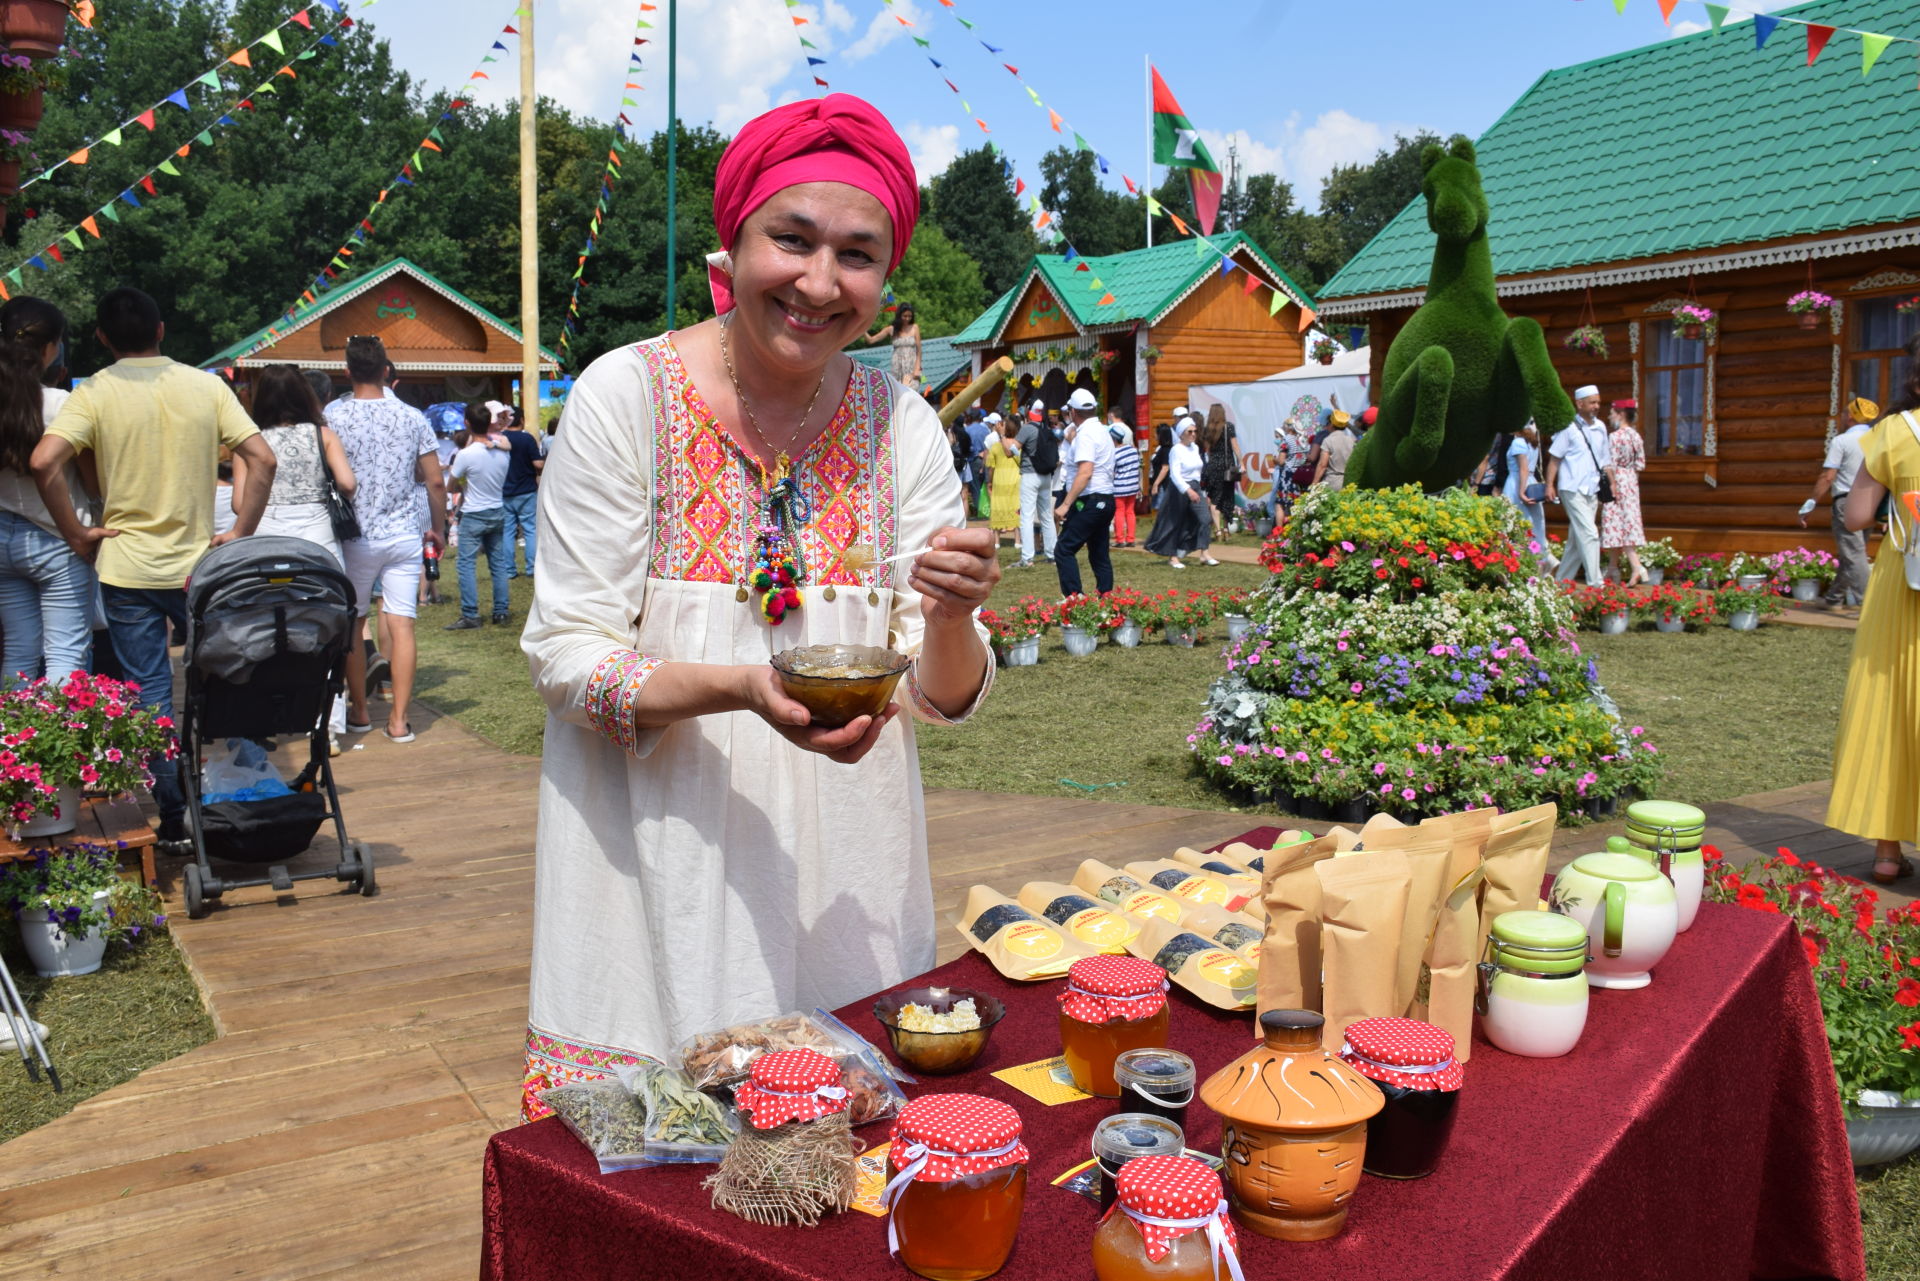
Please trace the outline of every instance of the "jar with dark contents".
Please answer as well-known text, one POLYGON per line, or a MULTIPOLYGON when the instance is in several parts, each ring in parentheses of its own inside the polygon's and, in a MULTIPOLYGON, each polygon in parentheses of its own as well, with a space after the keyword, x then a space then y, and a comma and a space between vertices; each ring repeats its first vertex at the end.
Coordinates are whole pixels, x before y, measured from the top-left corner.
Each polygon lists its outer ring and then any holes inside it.
POLYGON ((1160 1048, 1145 1048, 1124 1051, 1115 1059, 1114 1074, 1125 1110, 1148 1112, 1184 1129, 1187 1107, 1193 1097, 1196 1078, 1193 1061, 1184 1054, 1160 1048))
POLYGON ((1424 1177, 1436 1169, 1448 1144, 1455 1120, 1465 1069, 1455 1058, 1452 1034, 1426 1023, 1405 1018, 1375 1018, 1349 1024, 1340 1058, 1376 1083, 1386 1098, 1384 1109, 1368 1125, 1363 1171, 1381 1177, 1408 1179, 1424 1177))
POLYGON ((1179 1155, 1185 1148, 1184 1133, 1180 1127, 1154 1115, 1138 1112, 1114 1114, 1097 1124, 1091 1146, 1100 1172, 1100 1205, 1104 1212, 1115 1200, 1116 1179, 1122 1167, 1130 1161, 1144 1157, 1160 1155, 1179 1155))

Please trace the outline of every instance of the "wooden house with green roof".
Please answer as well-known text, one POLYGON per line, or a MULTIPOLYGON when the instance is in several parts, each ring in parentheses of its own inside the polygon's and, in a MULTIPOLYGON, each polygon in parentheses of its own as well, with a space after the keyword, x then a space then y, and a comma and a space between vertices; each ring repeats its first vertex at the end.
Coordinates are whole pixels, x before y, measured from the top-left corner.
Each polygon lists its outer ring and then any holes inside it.
MULTIPOLYGON (((1637 398, 1648 460, 1641 493, 1648 533, 1692 550, 1776 550, 1816 538, 1800 527, 1795 510, 1810 490, 1831 433, 1846 426, 1843 407, 1856 394, 1883 404, 1907 373, 1906 345, 1920 329, 1920 314, 1899 309, 1920 292, 1920 110, 1910 68, 1891 55, 1863 79, 1861 38, 1842 29, 1809 68, 1799 27, 1785 23, 1757 50, 1751 24, 1739 23, 1545 73, 1476 143, 1490 214, 1488 234, 1503 308, 1540 321, 1565 384, 1599 383, 1604 399, 1637 398), (1691 299, 1717 311, 1717 330, 1691 341, 1670 320, 1674 306, 1691 299), (1809 287, 1833 296, 1836 306, 1808 330, 1786 309, 1789 297, 1809 287), (1602 330, 1605 355, 1568 349, 1568 335, 1588 323, 1602 330)), ((1326 319, 1369 323, 1376 379, 1393 336, 1423 298, 1435 240, 1417 198, 1322 288, 1319 310, 1326 319)), ((1821 0, 1779 11, 1802 21, 1901 35, 1919 34, 1910 0, 1821 0)), ((1808 520, 1816 532, 1828 523, 1824 510, 1808 520)))
MULTIPOLYGON (((1138 430, 1168 419, 1194 385, 1251 381, 1303 363, 1303 316, 1312 313, 1314 300, 1242 232, 1234 232, 1204 241, 1189 238, 1102 258, 1036 255, 1021 283, 1002 295, 951 342, 971 357, 974 376, 1004 354, 1016 362, 1010 385, 1014 403, 1025 404, 1037 397, 1056 409, 1076 387, 1088 387, 1106 407, 1127 410, 1138 430)), ((989 408, 1008 399, 1004 390, 985 402, 989 408)))
MULTIPOLYGON (((344 351, 349 336, 380 336, 398 373, 397 394, 415 406, 484 399, 511 400, 510 389, 522 373, 522 335, 517 329, 405 258, 396 258, 334 289, 290 320, 274 322, 204 361, 202 368, 220 371, 244 389, 249 371, 280 362, 331 373, 339 386, 346 386, 344 351)), ((542 375, 556 376, 559 365, 554 353, 541 348, 542 375)))

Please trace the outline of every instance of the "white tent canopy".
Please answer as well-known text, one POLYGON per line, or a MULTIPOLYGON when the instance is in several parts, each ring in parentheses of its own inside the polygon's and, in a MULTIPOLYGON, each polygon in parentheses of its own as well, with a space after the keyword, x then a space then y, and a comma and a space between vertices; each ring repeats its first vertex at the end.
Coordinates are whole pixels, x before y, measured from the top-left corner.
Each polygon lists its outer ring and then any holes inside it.
POLYGON ((1370 396, 1369 349, 1364 347, 1336 355, 1331 365, 1312 364, 1247 383, 1189 386, 1187 404, 1202 416, 1211 404, 1222 404, 1234 426, 1244 474, 1240 488, 1243 502, 1263 503, 1272 487, 1277 460, 1276 441, 1287 418, 1296 416, 1310 431, 1318 428, 1327 411, 1341 409, 1356 417, 1372 403, 1370 396))

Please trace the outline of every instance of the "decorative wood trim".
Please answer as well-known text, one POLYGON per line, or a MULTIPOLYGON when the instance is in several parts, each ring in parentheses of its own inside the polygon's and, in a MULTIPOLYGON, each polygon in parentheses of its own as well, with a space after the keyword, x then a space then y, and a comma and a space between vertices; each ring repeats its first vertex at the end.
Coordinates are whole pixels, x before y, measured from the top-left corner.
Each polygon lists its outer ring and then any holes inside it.
POLYGON ((1861 279, 1848 287, 1848 292, 1853 293, 1882 290, 1889 290, 1920 285, 1920 275, 1898 268, 1884 268, 1861 279))
MULTIPOLYGON (((1704 344, 1705 389, 1704 393, 1702 459, 1710 460, 1717 456, 1717 420, 1715 404, 1718 332, 1716 327, 1704 344)), ((1641 318, 1630 319, 1628 326, 1630 344, 1633 396, 1637 400, 1641 399, 1643 351, 1642 325, 1649 322, 1641 318)), ((1638 314, 1642 317, 1658 317, 1687 299, 1677 298, 1654 303, 1638 314)), ((1646 440, 1649 467, 1657 461, 1664 463, 1693 456, 1655 454, 1653 441, 1646 440)), ((1726 295, 1717 295, 1718 302, 1703 298, 1698 299, 1718 312, 1724 305, 1726 295)), ((1642 434, 1645 441, 1649 427, 1643 425, 1642 434)))
POLYGON ((1843 370, 1844 322, 1845 300, 1836 298, 1830 313, 1830 329, 1832 338, 1829 416, 1825 427, 1825 440, 1829 445, 1838 431, 1837 423, 1840 410, 1843 370))

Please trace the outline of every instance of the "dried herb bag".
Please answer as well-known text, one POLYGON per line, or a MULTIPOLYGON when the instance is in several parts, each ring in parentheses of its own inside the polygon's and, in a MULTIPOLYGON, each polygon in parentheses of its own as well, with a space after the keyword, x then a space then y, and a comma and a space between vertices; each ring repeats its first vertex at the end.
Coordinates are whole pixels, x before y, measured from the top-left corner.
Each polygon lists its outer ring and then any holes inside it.
POLYGON ((1100 950, 1081 942, 1062 927, 1034 913, 987 886, 975 885, 969 890, 966 902, 955 924, 972 948, 983 953, 1003 976, 1016 980, 1033 981, 1063 976, 1074 960, 1096 954, 1100 950))
POLYGON ((1114 906, 1135 917, 1155 917, 1177 924, 1182 913, 1181 901, 1171 895, 1148 886, 1141 880, 1095 859, 1087 859, 1076 870, 1072 884, 1097 899, 1114 906))
POLYGON ((1258 975, 1256 967, 1236 953, 1220 946, 1216 941, 1158 917, 1145 919, 1141 932, 1127 947, 1133 955, 1151 961, 1168 972, 1170 981, 1215 1008, 1233 1011, 1251 1010, 1256 1002, 1258 975))
POLYGON ((1100 951, 1112 954, 1125 954, 1125 943, 1138 932, 1138 922, 1113 906, 1098 900, 1076 887, 1059 883, 1040 881, 1024 885, 1017 896, 1020 905, 1064 929, 1077 940, 1100 951))

